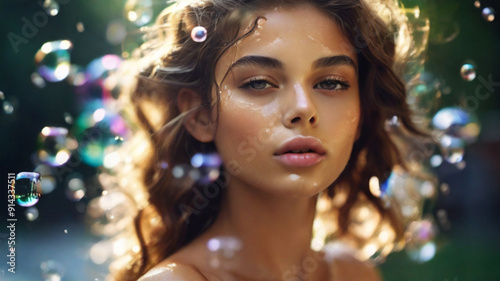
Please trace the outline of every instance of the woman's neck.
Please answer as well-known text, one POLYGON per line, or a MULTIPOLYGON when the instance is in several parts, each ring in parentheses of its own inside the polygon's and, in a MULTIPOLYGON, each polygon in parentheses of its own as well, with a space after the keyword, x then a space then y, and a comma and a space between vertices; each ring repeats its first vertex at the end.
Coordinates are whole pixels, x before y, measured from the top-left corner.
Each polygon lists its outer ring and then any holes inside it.
POLYGON ((250 277, 261 280, 282 279, 283 273, 296 271, 297 266, 303 264, 305 259, 313 256, 310 245, 312 234, 312 229, 316 206, 316 196, 309 198, 286 198, 274 196, 256 188, 249 187, 239 182, 234 181, 228 186, 222 201, 222 207, 217 219, 209 230, 202 237, 231 236, 238 238, 242 243, 243 247, 237 254, 234 260, 241 266, 236 266, 233 273, 243 278, 250 277))

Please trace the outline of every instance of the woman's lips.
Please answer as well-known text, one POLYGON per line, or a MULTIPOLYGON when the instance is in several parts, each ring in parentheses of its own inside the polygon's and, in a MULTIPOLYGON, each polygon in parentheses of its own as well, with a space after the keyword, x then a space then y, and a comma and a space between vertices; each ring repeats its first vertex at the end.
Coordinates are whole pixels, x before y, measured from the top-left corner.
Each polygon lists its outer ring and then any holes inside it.
POLYGON ((297 167, 307 167, 312 166, 318 163, 325 157, 326 151, 321 143, 317 138, 311 137, 297 136, 285 142, 279 147, 274 155, 275 159, 279 161, 288 166, 297 167))

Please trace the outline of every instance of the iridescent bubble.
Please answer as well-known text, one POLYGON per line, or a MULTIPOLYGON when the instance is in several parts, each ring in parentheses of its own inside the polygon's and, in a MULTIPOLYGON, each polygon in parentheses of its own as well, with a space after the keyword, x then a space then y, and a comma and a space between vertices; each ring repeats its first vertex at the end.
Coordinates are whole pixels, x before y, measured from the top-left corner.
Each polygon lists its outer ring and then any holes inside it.
POLYGON ((39 88, 44 88, 46 85, 45 80, 36 72, 35 72, 31 74, 31 80, 34 85, 39 88))
POLYGON ((206 40, 207 36, 207 30, 202 26, 197 26, 192 29, 191 36, 192 40, 196 42, 202 42, 206 40))
POLYGON ((469 63, 467 63, 461 66, 460 73, 461 75, 464 80, 469 82, 474 80, 476 77, 476 71, 474 65, 469 63))
POLYGON ((414 221, 410 223, 408 227, 405 235, 409 240, 406 247, 407 252, 412 259, 416 261, 424 262, 430 260, 434 255, 427 252, 424 247, 429 243, 432 243, 437 233, 437 229, 431 219, 421 219, 423 220, 414 221))
POLYGON ((67 79, 67 81, 70 85, 75 86, 81 86, 85 84, 87 80, 85 69, 81 66, 72 64, 70 67, 70 70, 67 79))
POLYGON ((10 115, 11 114, 14 112, 14 108, 13 106, 9 101, 5 100, 4 99, 2 106, 3 104, 3 110, 5 113, 10 115))
POLYGON ((41 177, 40 183, 41 191, 42 194, 46 194, 50 193, 56 188, 57 184, 52 167, 45 165, 42 164, 37 166, 34 171, 35 172, 39 173, 41 177))
POLYGON ((434 241, 430 241, 417 247, 406 247, 406 251, 410 259, 414 260, 413 261, 422 263, 426 262, 430 260, 435 256, 436 250, 436 245, 434 241))
POLYGON ((75 202, 79 201, 84 197, 86 193, 86 189, 85 184, 81 175, 76 173, 74 173, 69 175, 66 179, 67 185, 66 192, 66 196, 70 201, 74 201, 75 202))
MULTIPOLYGON (((468 143, 474 142, 477 138, 480 132, 480 127, 479 122, 477 117, 474 113, 466 111, 458 107, 445 107, 437 112, 432 119, 432 123, 434 127, 450 137, 459 138, 468 143)), ((449 141, 447 138, 445 141, 449 141)))
POLYGON ((240 239, 230 236, 218 236, 210 239, 207 243, 207 248, 209 251, 209 265, 214 268, 218 268, 223 264, 234 258, 237 253, 242 249, 243 245, 240 239))
POLYGON ((44 127, 39 135, 38 140, 38 148, 37 155, 40 161, 41 161, 52 166, 60 166, 64 164, 70 159, 71 153, 67 146, 67 141, 68 131, 66 128, 56 127, 44 127))
POLYGON ((61 281, 63 276, 64 276, 64 267, 58 262, 53 260, 49 260, 41 263, 40 267, 41 269, 41 274, 44 281, 61 281))
POLYGON ((127 32, 125 26, 119 21, 111 21, 108 25, 106 31, 106 38, 109 43, 113 45, 118 45, 122 43, 125 38, 127 34, 127 32))
POLYGON ((441 96, 440 88, 441 82, 428 73, 423 73, 419 79, 410 86, 408 92, 407 101, 411 108, 417 113, 421 114, 425 114, 429 112, 435 108, 441 96))
POLYGON ((81 22, 77 22, 76 27, 77 31, 81 33, 82 32, 85 30, 85 27, 83 23, 81 22))
POLYGON ((125 7, 125 15, 128 20, 138 26, 142 26, 150 22, 153 17, 152 0, 127 0, 125 7))
POLYGON ((37 208, 35 207, 28 207, 24 213, 28 221, 32 221, 36 220, 39 216, 39 212, 37 208))
POLYGON ((476 8, 480 8, 481 4, 480 1, 476 0, 475 2, 474 0, 474 5, 476 8))
POLYGON ((440 144, 443 156, 446 161, 453 164, 457 164, 463 160, 464 153, 464 149, 466 144, 462 139, 449 136, 450 135, 443 135, 440 140, 440 144))
POLYGON ((15 195, 16 203, 21 206, 26 207, 30 207, 36 204, 39 200, 41 190, 40 183, 40 174, 35 172, 21 172, 16 175, 15 188, 15 195))
POLYGON ((58 40, 58 41, 45 42, 35 55, 35 62, 38 68, 37 70, 40 75, 46 80, 52 82, 56 82, 61 81, 67 77, 70 72, 70 49, 73 47, 71 42, 67 40, 58 40))
POLYGON ((54 0, 45 0, 43 3, 43 7, 47 13, 48 14, 51 16, 56 16, 59 12, 59 4, 54 0))
POLYGON ((492 22, 495 18, 495 12, 493 8, 489 7, 484 7, 482 11, 482 15, 485 20, 489 22, 492 22))
POLYGON ((105 104, 100 100, 95 100, 86 104, 83 113, 75 121, 74 133, 79 143, 78 150, 83 161, 89 165, 96 167, 102 165, 106 153, 105 149, 109 146, 117 145, 115 138, 117 135, 124 138, 128 135, 128 130, 123 118, 113 109, 105 104))
POLYGON ((122 60, 119 56, 115 55, 106 55, 99 58, 92 60, 87 66, 86 71, 89 81, 94 81, 99 79, 103 79, 107 77, 114 71, 118 68, 122 60))

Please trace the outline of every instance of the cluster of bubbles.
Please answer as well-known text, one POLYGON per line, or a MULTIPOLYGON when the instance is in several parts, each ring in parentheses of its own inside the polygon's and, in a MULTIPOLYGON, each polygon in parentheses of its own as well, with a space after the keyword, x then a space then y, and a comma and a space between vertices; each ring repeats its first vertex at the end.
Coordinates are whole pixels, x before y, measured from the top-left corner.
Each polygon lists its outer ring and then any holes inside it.
MULTIPOLYGON (((490 22, 494 21, 495 17, 495 12, 493 8, 491 7, 485 7, 481 10, 481 14, 484 19, 489 22, 490 22)), ((474 1, 474 6, 477 8, 481 8, 481 3, 479 0, 475 0, 477 1, 474 1)))
POLYGON ((196 153, 191 159, 191 165, 177 165, 173 167, 171 171, 172 175, 176 178, 183 178, 187 177, 196 182, 202 184, 206 184, 215 181, 219 177, 220 173, 220 166, 222 165, 222 161, 220 157, 217 153, 196 153))

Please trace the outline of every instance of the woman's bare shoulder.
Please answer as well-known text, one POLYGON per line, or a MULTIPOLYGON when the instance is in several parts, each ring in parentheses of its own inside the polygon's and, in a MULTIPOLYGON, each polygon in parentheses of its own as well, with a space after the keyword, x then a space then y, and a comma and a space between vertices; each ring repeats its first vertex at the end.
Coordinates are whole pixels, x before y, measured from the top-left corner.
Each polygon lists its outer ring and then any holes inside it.
POLYGON ((335 242, 335 245, 330 245, 325 247, 324 251, 326 255, 325 258, 330 267, 332 277, 331 280, 351 280, 355 281, 359 280, 368 281, 382 281, 380 274, 374 264, 368 261, 362 261, 355 257, 355 252, 347 246, 337 245, 335 242))
POLYGON ((193 266, 176 262, 165 260, 150 270, 137 281, 170 281, 168 280, 177 281, 209 281, 200 271, 193 266))

